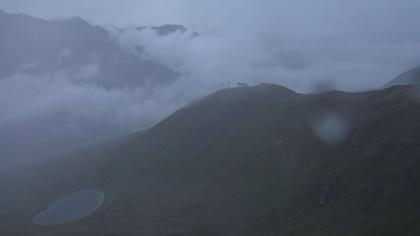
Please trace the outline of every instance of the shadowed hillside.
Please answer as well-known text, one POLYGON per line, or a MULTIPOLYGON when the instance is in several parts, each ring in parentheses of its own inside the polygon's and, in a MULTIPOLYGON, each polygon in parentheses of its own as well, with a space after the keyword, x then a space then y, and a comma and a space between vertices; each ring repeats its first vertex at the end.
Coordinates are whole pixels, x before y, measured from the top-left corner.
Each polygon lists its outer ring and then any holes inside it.
POLYGON ((381 91, 358 93, 330 92, 321 94, 301 95, 280 86, 264 84, 259 86, 221 90, 179 110, 149 130, 49 163, 36 163, 9 170, 1 174, 0 185, 3 193, 0 197, 1 235, 90 235, 160 235, 164 236, 281 235, 340 235, 348 236, 375 235, 388 236, 401 235, 412 236, 420 234, 420 121, 420 105, 412 96, 412 87, 394 87, 381 91), (34 226, 31 221, 32 216, 63 195, 77 190, 90 188, 105 191, 105 202, 94 214, 77 222, 48 227, 34 226))

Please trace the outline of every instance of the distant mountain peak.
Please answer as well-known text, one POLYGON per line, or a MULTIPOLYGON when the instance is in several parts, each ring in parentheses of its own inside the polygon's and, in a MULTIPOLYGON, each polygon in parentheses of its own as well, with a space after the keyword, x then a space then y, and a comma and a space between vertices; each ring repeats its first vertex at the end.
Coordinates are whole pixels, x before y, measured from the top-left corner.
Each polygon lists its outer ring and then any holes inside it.
POLYGON ((80 17, 76 16, 70 18, 67 20, 76 24, 83 25, 90 25, 90 23, 80 17))
MULTIPOLYGON (((186 26, 177 24, 163 24, 165 25, 153 26, 137 26, 136 29, 137 31, 150 30, 154 31, 159 36, 166 36, 177 33, 180 34, 191 33, 191 38, 194 38, 200 36, 200 34, 187 28, 186 26)), ((124 31, 124 29, 119 29, 120 32, 124 31)))
POLYGON ((175 33, 177 32, 184 33, 188 30, 187 29, 186 27, 182 25, 172 24, 166 24, 166 25, 151 27, 154 30, 159 34, 157 35, 165 36, 169 34, 175 33))
MULTIPOLYGON (((106 87, 116 87, 139 86, 150 84, 156 85, 164 83, 170 83, 178 77, 178 73, 160 62, 151 60, 145 60, 139 56, 134 56, 119 45, 111 36, 109 30, 97 25, 93 25, 84 19, 76 17, 54 20, 47 20, 23 14, 14 14, 0 11, 0 25, 2 30, 0 36, 0 60, 3 64, 0 68, 0 79, 14 74, 18 72, 33 75, 44 75, 51 72, 63 72, 88 65, 92 65, 98 67, 98 73, 93 77, 88 76, 91 83, 106 87), (62 62, 62 52, 72 51, 72 56, 67 58, 66 63, 62 62), (30 70, 23 69, 33 64, 30 70)), ((86 77, 84 74, 76 77, 86 77)), ((77 80, 82 78, 74 78, 77 80)))
POLYGON ((401 74, 394 79, 392 81, 385 85, 385 87, 389 87, 399 85, 420 85, 420 66, 418 66, 405 72, 401 74))

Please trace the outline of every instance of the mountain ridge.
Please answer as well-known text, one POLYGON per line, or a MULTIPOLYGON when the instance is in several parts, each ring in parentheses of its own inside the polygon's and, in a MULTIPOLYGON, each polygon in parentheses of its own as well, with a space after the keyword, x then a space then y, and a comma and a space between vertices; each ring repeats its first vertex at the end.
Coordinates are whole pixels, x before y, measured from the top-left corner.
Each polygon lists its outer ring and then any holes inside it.
POLYGON ((420 85, 420 66, 417 66, 399 75, 394 79, 385 85, 385 87, 388 87, 398 85, 420 85))
MULTIPOLYGON (((420 166, 418 155, 420 126, 417 121, 420 117, 419 103, 411 98, 411 86, 396 86, 380 91, 357 93, 330 92, 321 94, 301 95, 276 85, 263 85, 254 87, 225 89, 210 95, 196 103, 182 108, 145 132, 134 134, 118 141, 66 159, 24 171, 17 169, 12 173, 27 173, 19 177, 12 174, 7 179, 1 178, 0 187, 5 190, 18 178, 30 178, 39 187, 17 186, 16 196, 9 192, 1 196, 3 213, 12 216, 25 211, 25 217, 11 221, 9 228, 1 229, 11 235, 27 234, 36 235, 90 235, 94 232, 103 234, 126 235, 150 234, 158 235, 338 235, 355 236, 376 234, 383 235, 416 235, 420 230, 418 226, 420 204, 418 200, 420 177, 415 170, 420 166), (29 223, 31 215, 62 194, 86 187, 105 191, 105 203, 92 216, 74 223, 47 228, 34 226, 29 223), (314 128, 325 113, 341 118, 348 131, 335 142, 326 142, 314 128)), ((337 127, 333 118, 332 127, 337 127)))
MULTIPOLYGON (((158 62, 147 59, 141 58, 123 50, 106 29, 96 25, 92 25, 79 17, 59 20, 46 20, 22 14, 11 14, 3 12, 0 17, 2 18, 0 24, 2 31, 0 38, 0 46, 3 53, 0 60, 4 66, 0 69, 0 77, 9 76, 16 73, 41 74, 49 74, 55 71, 64 71, 92 64, 97 67, 97 74, 89 81, 105 87, 137 86, 148 84, 167 84, 172 82, 179 76, 177 72, 158 62)), ((88 77, 88 75, 80 75, 88 77)))

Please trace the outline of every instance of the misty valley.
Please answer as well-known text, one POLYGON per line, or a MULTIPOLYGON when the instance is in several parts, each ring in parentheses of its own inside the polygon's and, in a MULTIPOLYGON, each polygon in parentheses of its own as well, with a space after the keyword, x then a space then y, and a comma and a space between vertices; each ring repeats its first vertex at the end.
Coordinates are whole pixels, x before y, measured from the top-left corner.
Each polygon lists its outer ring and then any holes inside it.
POLYGON ((419 236, 420 231, 420 36, 418 29, 420 1, 350 1, 268 0, 257 4, 252 1, 195 1, 190 0, 118 1, 49 0, 31 1, 0 0, 0 236, 336 236, 419 236))

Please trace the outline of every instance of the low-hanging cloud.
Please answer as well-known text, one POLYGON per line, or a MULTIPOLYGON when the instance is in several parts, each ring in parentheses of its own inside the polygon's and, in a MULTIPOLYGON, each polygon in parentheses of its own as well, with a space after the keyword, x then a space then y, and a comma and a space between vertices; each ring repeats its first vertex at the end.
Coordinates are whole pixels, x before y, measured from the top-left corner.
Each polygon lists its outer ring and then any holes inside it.
POLYGON ((192 83, 214 87, 223 82, 230 82, 234 84, 238 82, 247 82, 253 84, 265 82, 280 84, 301 92, 309 91, 317 82, 330 82, 336 85, 338 89, 354 91, 378 88, 395 77, 399 73, 419 63, 420 57, 415 52, 420 50, 420 42, 411 41, 395 42, 344 41, 326 38, 319 39, 315 38, 285 40, 271 43, 272 38, 261 37, 250 32, 230 32, 218 35, 209 35, 203 34, 199 37, 193 39, 181 34, 175 34, 165 37, 160 37, 151 31, 145 31, 127 30, 117 36, 124 47, 134 50, 137 46, 141 46, 146 54, 154 60, 160 61, 190 77, 192 83))
POLYGON ((209 1, 181 0, 174 1, 158 0, 120 0, 100 0, 79 1, 84 4, 77 4, 73 1, 59 0, 43 0, 35 2, 26 0, 3 0, 0 6, 13 11, 21 11, 48 18, 67 17, 76 15, 84 17, 97 24, 123 27, 130 26, 157 25, 175 23, 183 24, 200 33, 201 37, 192 41, 175 34, 157 39, 149 33, 143 31, 140 36, 131 36, 131 40, 135 40, 148 51, 150 56, 168 60, 192 76, 203 83, 214 83, 207 80, 226 81, 274 82, 302 91, 308 90, 316 81, 332 81, 339 89, 350 90, 357 90, 380 87, 401 72, 420 63, 420 57, 418 53, 420 46, 420 34, 418 28, 420 2, 416 0, 395 1, 391 0, 353 1, 325 0, 318 1, 302 0, 268 0, 263 3, 251 0, 209 1))
POLYGON ((73 148, 82 147, 122 135, 144 129, 153 125, 160 119, 192 99, 193 93, 187 93, 178 87, 185 87, 182 80, 176 82, 170 87, 162 87, 158 89, 141 87, 131 88, 105 88, 92 83, 83 83, 74 80, 66 74, 62 73, 54 76, 31 76, 19 74, 0 80, 0 104, 2 116, 0 116, 0 131, 1 149, 3 160, 8 154, 13 158, 18 157, 30 159, 45 158, 54 153, 69 151, 73 148))
MULTIPOLYGON (((99 83, 92 82, 97 67, 94 60, 91 64, 65 71, 59 71, 52 76, 41 75, 35 76, 19 74, 0 80, 0 138, 5 149, 24 139, 28 140, 25 148, 36 150, 41 146, 65 145, 95 142, 149 127, 181 106, 227 84, 234 85, 241 82, 256 84, 264 82, 280 84, 301 92, 310 91, 318 82, 329 82, 339 89, 352 91, 379 88, 402 72, 420 63, 420 35, 418 29, 420 1, 414 0, 389 0, 355 1, 327 0, 318 1, 302 0, 269 0, 262 2, 249 0, 213 1, 180 0, 176 1, 154 0, 88 0, 41 0, 36 2, 27 0, 2 0, 0 8, 16 12, 23 12, 46 18, 67 17, 76 15, 112 29, 117 26, 124 31, 111 30, 115 39, 125 49, 143 59, 163 63, 181 75, 174 81, 158 87, 138 86, 103 86, 99 83), (137 26, 153 26, 172 23, 185 25, 191 32, 196 31, 201 35, 193 38, 190 33, 177 32, 162 36, 150 29, 138 31, 137 26)), ((125 80, 112 77, 113 82, 121 85, 125 80)), ((62 58, 71 56, 71 52, 63 52, 62 58)))

